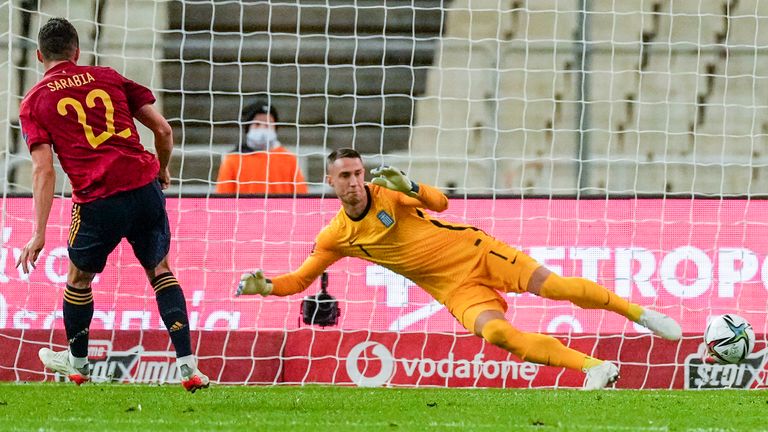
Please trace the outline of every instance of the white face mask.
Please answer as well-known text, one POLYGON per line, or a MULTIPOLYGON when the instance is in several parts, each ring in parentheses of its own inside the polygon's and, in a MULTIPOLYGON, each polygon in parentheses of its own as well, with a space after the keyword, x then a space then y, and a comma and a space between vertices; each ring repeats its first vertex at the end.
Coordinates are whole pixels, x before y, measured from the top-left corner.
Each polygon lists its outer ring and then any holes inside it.
POLYGON ((246 136, 246 145, 250 150, 257 151, 261 151, 268 150, 277 144, 277 138, 276 133, 274 130, 266 128, 250 128, 246 136))

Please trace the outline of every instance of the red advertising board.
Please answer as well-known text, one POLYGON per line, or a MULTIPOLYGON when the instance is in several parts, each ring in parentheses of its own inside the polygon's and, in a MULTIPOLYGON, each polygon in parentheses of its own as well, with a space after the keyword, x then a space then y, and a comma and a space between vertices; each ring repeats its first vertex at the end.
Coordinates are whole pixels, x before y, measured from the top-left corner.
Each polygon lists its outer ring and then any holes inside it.
MULTIPOLYGON (((633 301, 659 309, 680 321, 686 333, 702 333, 708 316, 732 311, 749 319, 758 334, 768 332, 766 314, 768 307, 768 237, 763 216, 768 212, 768 200, 717 200, 623 199, 601 200, 537 199, 451 199, 449 210, 437 217, 469 223, 520 248, 560 274, 591 278, 633 301)), ((339 204, 335 197, 295 199, 168 198, 168 205, 173 237, 170 262, 186 293, 193 328, 201 330, 293 330, 299 328, 298 316, 301 297, 317 292, 316 284, 303 294, 285 298, 234 298, 232 294, 240 273, 262 267, 268 276, 296 269, 311 250, 315 234, 337 213, 339 204)), ((61 328, 61 304, 67 266, 66 241, 70 219, 70 202, 56 199, 47 233, 47 244, 34 271, 27 276, 14 267, 14 261, 33 230, 33 206, 30 198, 6 198, 3 203, 2 246, 0 250, 0 329, 38 329, 61 328)), ((411 282, 383 268, 361 260, 343 259, 330 267, 330 292, 342 302, 341 330, 353 330, 425 332, 462 332, 451 316, 411 282)), ((162 328, 150 287, 129 246, 124 242, 112 255, 105 270, 93 285, 96 311, 92 329, 129 330, 162 328)), ((618 334, 644 331, 621 317, 600 311, 585 311, 564 302, 552 302, 525 294, 509 296, 508 318, 521 330, 576 334, 618 334)))
MULTIPOLYGON (((487 344, 475 336, 438 333, 409 333, 301 329, 293 331, 227 331, 194 332, 193 336, 201 370, 217 384, 302 384, 311 383, 368 386, 548 388, 581 387, 585 376, 580 372, 520 362, 501 349, 487 344)), ((737 365, 712 365, 701 362, 703 346, 700 337, 688 336, 679 342, 670 342, 646 335, 606 335, 601 338, 590 336, 560 338, 572 347, 619 364, 621 374, 617 388, 645 389, 658 388, 765 388, 768 375, 765 367, 768 350, 761 342, 745 363, 737 365)), ((89 352, 94 382, 112 381, 138 383, 175 383, 180 380, 174 363, 174 354, 165 332, 158 330, 101 331, 92 333, 89 352)), ((36 355, 40 347, 64 348, 65 339, 63 331, 29 330, 1 330, 0 338, 0 381, 37 381, 61 378, 45 372, 36 355)))

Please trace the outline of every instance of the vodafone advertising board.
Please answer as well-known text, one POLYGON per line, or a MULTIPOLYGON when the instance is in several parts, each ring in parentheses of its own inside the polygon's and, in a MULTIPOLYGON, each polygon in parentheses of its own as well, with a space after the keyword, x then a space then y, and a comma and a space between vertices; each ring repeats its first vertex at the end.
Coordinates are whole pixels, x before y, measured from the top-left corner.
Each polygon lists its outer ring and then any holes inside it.
MULTIPOLYGON (((225 331, 193 332, 194 348, 199 357, 200 368, 218 384, 304 384, 309 383, 351 385, 370 387, 402 386, 409 387, 435 387, 568 388, 582 386, 584 377, 583 373, 517 361, 506 352, 467 334, 462 335, 301 329, 292 331, 225 331)), ((616 362, 622 370, 618 388, 644 389, 663 388, 713 389, 720 388, 766 388, 768 349, 762 341, 744 363, 737 365, 712 365, 701 362, 704 347, 700 336, 688 336, 679 342, 666 341, 647 335, 604 335, 561 338, 570 346, 616 362)), ((89 357, 94 382, 179 383, 179 377, 172 348, 164 330, 97 330, 91 334, 89 357)), ((52 346, 62 350, 66 341, 63 330, 0 330, 0 351, 9 355, 0 356, 0 381, 27 381, 60 380, 65 378, 44 371, 37 355, 40 346, 52 346)))
MULTIPOLYGON (((768 213, 768 201, 729 200, 615 199, 611 200, 527 199, 454 199, 439 217, 452 222, 470 223, 521 249, 560 274, 591 278, 635 302, 656 307, 680 321, 686 333, 702 333, 708 316, 732 311, 749 319, 757 333, 766 333, 768 302, 768 240, 764 215, 768 213)), ((168 206, 173 238, 169 261, 186 292, 193 330, 217 330, 294 329, 300 327, 298 320, 301 297, 318 291, 316 283, 305 293, 287 298, 234 298, 232 293, 241 273, 261 267, 268 276, 296 269, 310 252, 315 235, 339 210, 336 198, 280 199, 168 198, 168 206)), ((0 329, 39 329, 62 328, 61 307, 67 264, 66 240, 70 221, 70 201, 61 199, 55 201, 47 233, 47 243, 34 272, 25 276, 13 265, 33 229, 33 206, 30 198, 5 198, 0 253, 0 329)), ((341 301, 340 329, 355 330, 426 332, 462 332, 451 316, 408 280, 381 267, 357 259, 342 259, 331 267, 329 291, 341 301)), ((123 242, 112 255, 105 270, 94 283, 95 313, 92 329, 119 330, 160 329, 163 325, 155 308, 152 291, 128 245, 123 242)), ((572 334, 631 333, 644 331, 620 317, 600 311, 583 311, 567 303, 547 301, 528 294, 508 296, 508 317, 522 330, 572 334)))

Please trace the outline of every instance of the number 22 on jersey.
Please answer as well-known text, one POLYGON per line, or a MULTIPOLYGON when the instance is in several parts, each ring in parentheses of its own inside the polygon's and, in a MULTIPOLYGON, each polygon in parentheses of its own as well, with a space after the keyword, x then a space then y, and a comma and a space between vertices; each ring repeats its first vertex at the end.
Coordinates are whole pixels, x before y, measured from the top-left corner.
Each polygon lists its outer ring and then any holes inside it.
MULTIPOLYGON (((95 136, 93 127, 88 124, 88 117, 84 108, 81 102, 73 98, 69 97, 62 98, 57 105, 57 110, 60 115, 67 116, 67 108, 71 106, 76 113, 78 122, 82 125, 87 141, 94 149, 112 136, 117 135, 123 138, 127 138, 131 136, 131 132, 129 127, 115 134, 114 119, 114 107, 108 93, 102 89, 93 89, 86 96, 86 106, 93 109, 96 105, 96 99, 100 99, 104 106, 105 112, 106 130, 95 136)), ((94 109, 88 112, 96 112, 94 109)))

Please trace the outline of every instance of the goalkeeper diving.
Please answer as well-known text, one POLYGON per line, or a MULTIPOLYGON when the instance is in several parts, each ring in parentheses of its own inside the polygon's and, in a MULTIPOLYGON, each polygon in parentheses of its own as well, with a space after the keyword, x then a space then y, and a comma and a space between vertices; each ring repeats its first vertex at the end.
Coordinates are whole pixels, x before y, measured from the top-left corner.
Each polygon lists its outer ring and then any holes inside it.
POLYGON ((442 304, 470 332, 528 362, 583 371, 586 375, 584 389, 602 389, 620 378, 618 367, 613 363, 595 358, 565 346, 557 339, 548 335, 518 331, 504 316, 508 306, 501 293, 512 292, 517 293, 528 292, 548 299, 566 300, 584 309, 603 309, 617 313, 647 328, 664 339, 679 340, 683 334, 679 324, 670 317, 630 302, 590 280, 576 277, 560 277, 524 253, 470 225, 448 223, 430 217, 423 209, 440 212, 448 208, 448 198, 434 187, 413 182, 397 168, 385 167, 372 170, 374 178, 369 185, 364 182, 365 169, 359 153, 352 149, 338 149, 327 157, 327 181, 340 199, 342 206, 338 213, 316 237, 314 250, 296 271, 268 279, 260 269, 242 276, 235 295, 289 296, 304 291, 328 267, 343 257, 356 257, 378 264, 411 280, 442 304))

